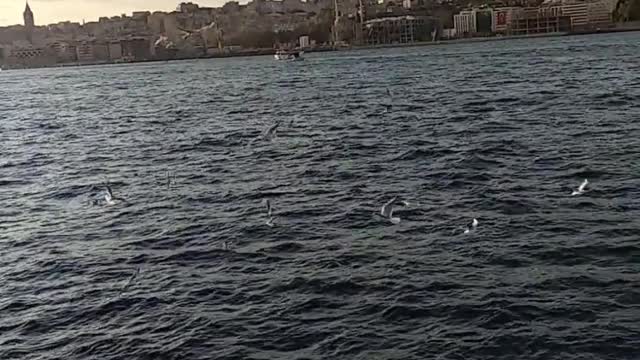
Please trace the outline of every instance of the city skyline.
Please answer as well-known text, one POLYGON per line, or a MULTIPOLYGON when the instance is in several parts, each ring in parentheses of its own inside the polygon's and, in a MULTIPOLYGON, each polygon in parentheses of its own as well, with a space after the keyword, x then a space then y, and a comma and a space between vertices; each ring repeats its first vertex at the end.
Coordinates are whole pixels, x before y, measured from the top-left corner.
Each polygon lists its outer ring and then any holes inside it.
MULTIPOLYGON (((29 4, 35 16, 35 25, 41 26, 64 21, 80 22, 85 21, 97 21, 99 17, 106 16, 110 17, 123 14, 130 14, 134 11, 173 11, 181 1, 177 0, 30 0, 29 4)), ((23 24, 23 12, 25 8, 25 0, 5 0, 0 3, 0 26, 7 26, 23 24)), ((228 0, 200 0, 195 2, 202 6, 209 6, 216 7, 221 6, 228 0)), ((247 1, 239 1, 243 4, 247 1)))

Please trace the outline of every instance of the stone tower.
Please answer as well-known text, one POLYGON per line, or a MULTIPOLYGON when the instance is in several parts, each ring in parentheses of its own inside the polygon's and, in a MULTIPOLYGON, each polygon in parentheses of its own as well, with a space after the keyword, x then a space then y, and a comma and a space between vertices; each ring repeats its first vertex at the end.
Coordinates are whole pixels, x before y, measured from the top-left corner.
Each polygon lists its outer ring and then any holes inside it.
POLYGON ((33 40, 34 21, 34 17, 33 13, 30 8, 28 3, 27 1, 25 10, 23 14, 24 19, 24 23, 27 41, 28 40, 31 44, 33 40))

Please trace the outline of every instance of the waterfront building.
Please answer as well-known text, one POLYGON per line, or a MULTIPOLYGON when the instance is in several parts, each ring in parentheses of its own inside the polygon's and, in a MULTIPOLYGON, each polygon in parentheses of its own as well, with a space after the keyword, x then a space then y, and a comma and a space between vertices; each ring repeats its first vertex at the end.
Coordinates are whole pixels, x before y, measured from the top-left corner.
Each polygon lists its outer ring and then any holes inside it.
POLYGON ((69 42, 65 41, 57 41, 50 44, 49 47, 54 51, 56 58, 57 63, 66 63, 73 62, 77 61, 77 47, 73 44, 69 42))
POLYGON ((82 63, 93 62, 94 60, 93 49, 93 45, 89 42, 86 41, 79 43, 76 48, 78 62, 82 63))
POLYGON ((310 47, 310 40, 309 36, 301 36, 299 39, 299 44, 300 48, 305 49, 310 47))
POLYGON ((588 4, 584 2, 580 3, 562 4, 562 13, 570 17, 571 19, 571 25, 573 29, 579 29, 587 26, 588 22, 588 4))
POLYGON ((612 14, 615 9, 617 4, 617 0, 601 0, 581 1, 571 0, 552 3, 546 3, 545 8, 555 8, 560 9, 561 15, 570 17, 572 30, 577 31, 601 27, 607 27, 613 23, 613 19, 612 14))
POLYGON ((487 36, 492 34, 493 22, 493 9, 486 8, 484 9, 478 9, 474 10, 476 19, 475 21, 476 33, 483 36, 487 36))
POLYGON ((121 42, 118 40, 112 40, 108 42, 108 48, 109 60, 113 62, 118 62, 122 60, 122 49, 121 42))
POLYGON ((105 62, 109 61, 109 47, 107 43, 94 40, 89 41, 85 41, 81 42, 76 46, 77 54, 77 61, 80 63, 98 63, 105 62))
POLYGON ((462 11, 458 14, 454 15, 453 20, 454 24, 454 28, 458 36, 463 37, 476 33, 476 21, 475 12, 467 10, 468 11, 462 11))
POLYGON ((493 21, 493 29, 496 33, 513 36, 528 35, 562 32, 568 32, 572 30, 572 18, 564 12, 562 6, 549 6, 543 7, 518 8, 516 7, 502 8, 498 8, 494 10, 493 21))
POLYGON ((442 27, 437 18, 425 16, 415 16, 405 15, 407 16, 388 17, 369 20, 364 22, 364 27, 363 31, 365 38, 365 43, 369 45, 422 42, 433 40, 433 32, 440 33, 442 27))
POLYGON ((149 39, 142 37, 131 37, 133 38, 124 39, 120 41, 122 49, 122 58, 126 61, 141 61, 148 60, 152 59, 151 50, 151 44, 149 39))
POLYGON ((8 68, 21 68, 44 67, 56 65, 56 57, 52 50, 50 50, 43 48, 12 48, 9 53, 9 54, 5 60, 5 63, 8 68))
POLYGON ((589 27, 595 28, 598 27, 605 27, 613 24, 613 12, 615 11, 617 4, 617 0, 602 0, 598 1, 592 1, 588 3, 587 14, 587 19, 589 27))
POLYGON ((457 36, 462 37, 478 35, 483 35, 487 36, 493 32, 493 10, 486 8, 484 9, 476 9, 461 11, 460 13, 453 16, 454 24, 454 28, 457 36))
POLYGON ((571 29, 571 19, 569 16, 559 15, 562 13, 557 9, 531 8, 526 8, 521 11, 514 14, 509 29, 509 35, 531 35, 561 32, 569 32, 571 29))
POLYGON ((514 18, 518 16, 520 12, 524 9, 520 7, 502 7, 494 9, 493 14, 492 25, 492 29, 494 33, 503 34, 508 34, 512 23, 514 18))

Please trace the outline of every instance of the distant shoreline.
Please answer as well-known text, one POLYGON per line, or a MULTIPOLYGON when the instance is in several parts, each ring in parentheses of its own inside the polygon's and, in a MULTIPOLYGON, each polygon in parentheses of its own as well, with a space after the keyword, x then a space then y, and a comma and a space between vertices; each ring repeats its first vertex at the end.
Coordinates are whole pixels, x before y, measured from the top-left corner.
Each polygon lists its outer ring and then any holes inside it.
MULTIPOLYGON (((339 48, 324 47, 320 48, 305 50, 306 53, 327 52, 344 52, 366 50, 419 47, 488 42, 513 40, 524 39, 547 38, 567 36, 578 36, 600 34, 630 32, 640 32, 640 27, 587 30, 585 31, 563 32, 548 33, 528 35, 480 37, 446 40, 432 42, 421 42, 354 46, 339 48)), ((41 67, 13 68, 0 68, 5 71, 49 68, 72 67, 127 64, 182 61, 184 60, 215 59, 244 57, 267 56, 275 55, 276 49, 248 49, 248 50, 237 52, 232 52, 202 56, 167 59, 153 59, 123 62, 113 62, 109 61, 78 63, 64 63, 41 67)))
POLYGON ((397 44, 387 44, 363 46, 355 46, 348 48, 338 50, 338 51, 347 50, 365 50, 391 48, 414 47, 432 46, 458 44, 500 41, 523 39, 546 38, 568 36, 575 36, 612 33, 631 32, 636 32, 640 31, 640 27, 634 27, 632 28, 620 28, 592 30, 565 32, 544 33, 540 34, 526 35, 502 36, 478 37, 444 40, 433 42, 420 42, 397 44))

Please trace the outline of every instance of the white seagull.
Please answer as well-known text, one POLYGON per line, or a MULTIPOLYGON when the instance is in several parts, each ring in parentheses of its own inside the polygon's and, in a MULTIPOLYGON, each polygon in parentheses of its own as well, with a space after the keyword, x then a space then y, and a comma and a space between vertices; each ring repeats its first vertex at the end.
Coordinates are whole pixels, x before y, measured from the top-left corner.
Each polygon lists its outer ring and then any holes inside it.
POLYGON ((571 196, 582 195, 585 191, 586 186, 590 183, 587 181, 589 180, 585 179, 578 189, 573 191, 571 195, 571 196))
POLYGON ((113 195, 113 193, 111 188, 107 183, 106 186, 106 193, 104 197, 105 201, 107 205, 113 205, 117 202, 114 201, 118 200, 113 195))
POLYGON ((409 206, 409 203, 405 201, 398 201, 397 197, 394 197, 389 201, 382 206, 380 213, 380 215, 390 220, 393 224, 398 224, 402 220, 398 217, 393 217, 393 210, 394 212, 393 206, 398 202, 404 205, 405 206, 409 206))
POLYGON ((269 218, 270 217, 272 216, 272 209, 271 204, 269 199, 265 199, 264 202, 267 212, 269 218))
POLYGON ((470 225, 468 225, 464 232, 464 234, 467 234, 476 229, 478 225, 479 224, 477 219, 474 218, 470 225))
POLYGON ((265 224, 270 227, 273 227, 274 225, 273 221, 274 219, 272 215, 272 208, 271 203, 269 199, 265 199, 264 202, 267 212, 268 219, 265 224))
POLYGON ((272 227, 274 226, 273 219, 273 217, 270 217, 265 223, 267 226, 272 227))
POLYGON ((207 31, 212 30, 212 29, 217 30, 217 24, 214 22, 210 23, 210 24, 195 30, 189 30, 181 28, 177 29, 183 32, 182 39, 185 40, 189 39, 192 36, 197 34, 201 36, 207 32, 207 31))

